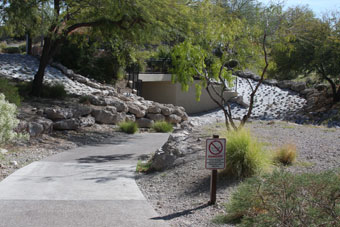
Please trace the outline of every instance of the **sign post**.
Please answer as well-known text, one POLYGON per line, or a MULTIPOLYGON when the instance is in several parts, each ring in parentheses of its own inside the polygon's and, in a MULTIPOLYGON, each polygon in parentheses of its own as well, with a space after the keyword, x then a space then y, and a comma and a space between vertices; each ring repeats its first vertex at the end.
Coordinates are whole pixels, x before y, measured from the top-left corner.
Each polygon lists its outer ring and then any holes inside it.
POLYGON ((219 139, 219 135, 213 135, 213 139, 207 139, 206 144, 206 151, 205 168, 208 169, 212 170, 211 176, 210 187, 210 199, 209 204, 212 205, 216 203, 217 178, 217 170, 220 169, 225 169, 225 155, 226 139, 219 139))

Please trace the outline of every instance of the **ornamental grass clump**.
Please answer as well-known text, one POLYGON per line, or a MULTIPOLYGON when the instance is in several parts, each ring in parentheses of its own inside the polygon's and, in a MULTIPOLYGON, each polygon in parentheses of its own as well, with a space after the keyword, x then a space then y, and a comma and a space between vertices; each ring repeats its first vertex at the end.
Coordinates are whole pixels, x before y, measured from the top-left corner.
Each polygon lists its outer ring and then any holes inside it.
POLYGON ((137 123, 135 122, 130 121, 126 121, 119 124, 120 131, 121 131, 128 134, 133 134, 137 132, 138 130, 137 123))
POLYGON ((280 171, 275 171, 271 174, 250 178, 241 184, 233 194, 230 201, 226 206, 227 215, 215 219, 215 222, 233 223, 242 226, 339 226, 340 220, 340 174, 339 170, 320 173, 293 174, 282 170, 280 171))
POLYGON ((284 165, 290 165, 294 162, 295 162, 297 155, 296 145, 292 144, 285 144, 277 150, 274 156, 274 161, 278 163, 280 163, 284 165))
POLYGON ((227 132, 226 137, 227 137, 226 154, 226 169, 222 171, 222 174, 232 177, 241 178, 249 177, 270 170, 271 164, 270 156, 262 144, 257 141, 254 137, 252 137, 249 131, 244 129, 239 130, 227 132))
POLYGON ((168 133, 166 132, 171 132, 173 131, 173 127, 171 123, 164 121, 158 121, 153 124, 152 129, 153 129, 157 132, 168 133))

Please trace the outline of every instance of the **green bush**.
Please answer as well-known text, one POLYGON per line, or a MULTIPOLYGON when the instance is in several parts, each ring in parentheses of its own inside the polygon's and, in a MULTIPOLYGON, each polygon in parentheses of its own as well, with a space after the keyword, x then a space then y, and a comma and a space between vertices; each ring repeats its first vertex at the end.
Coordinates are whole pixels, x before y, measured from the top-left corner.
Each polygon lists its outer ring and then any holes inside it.
POLYGON ((13 131, 16 128, 19 123, 19 121, 16 117, 16 105, 12 104, 5 100, 5 95, 1 93, 0 94, 0 145, 10 141, 17 137, 18 135, 17 133, 13 131))
POLYGON ((121 131, 129 134, 133 134, 137 132, 138 130, 137 124, 136 122, 126 121, 127 122, 123 122, 119 124, 119 127, 121 131))
POLYGON ((18 106, 20 106, 20 96, 18 90, 18 88, 10 84, 8 80, 4 78, 0 78, 0 93, 3 93, 5 96, 7 101, 14 104, 18 106))
POLYGON ((6 47, 1 50, 5 53, 12 54, 17 54, 21 53, 21 49, 18 47, 6 47))
POLYGON ((153 124, 152 129, 153 129, 157 132, 160 132, 165 133, 173 131, 173 127, 172 124, 165 121, 158 121, 153 124))
POLYGON ((242 226, 339 226, 340 220, 340 175, 339 171, 330 171, 322 173, 312 173, 297 175, 282 171, 276 171, 272 174, 265 175, 262 177, 255 177, 247 180, 239 186, 237 190, 232 196, 230 203, 226 205, 228 215, 223 220, 228 223, 237 222, 242 226))
POLYGON ((255 174, 268 171, 271 165, 270 157, 264 149, 263 145, 251 136, 250 132, 244 129, 240 129, 242 130, 228 132, 226 136, 227 137, 226 154, 226 169, 221 173, 229 176, 234 177, 240 178, 249 177, 255 174))

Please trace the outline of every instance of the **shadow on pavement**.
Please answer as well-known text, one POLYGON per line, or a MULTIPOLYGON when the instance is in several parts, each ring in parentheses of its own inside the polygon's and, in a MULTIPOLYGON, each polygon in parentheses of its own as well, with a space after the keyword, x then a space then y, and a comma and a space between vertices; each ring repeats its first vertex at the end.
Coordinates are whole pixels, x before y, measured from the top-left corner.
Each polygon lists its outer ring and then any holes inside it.
POLYGON ((192 214, 192 212, 198 210, 203 209, 209 206, 209 204, 205 204, 201 205, 195 208, 189 209, 182 211, 171 214, 165 216, 152 218, 150 219, 154 220, 169 220, 190 214, 192 214))
POLYGON ((118 154, 116 155, 112 155, 94 156, 90 156, 82 158, 77 159, 78 163, 103 163, 115 161, 122 160, 127 160, 131 158, 134 154, 118 154))

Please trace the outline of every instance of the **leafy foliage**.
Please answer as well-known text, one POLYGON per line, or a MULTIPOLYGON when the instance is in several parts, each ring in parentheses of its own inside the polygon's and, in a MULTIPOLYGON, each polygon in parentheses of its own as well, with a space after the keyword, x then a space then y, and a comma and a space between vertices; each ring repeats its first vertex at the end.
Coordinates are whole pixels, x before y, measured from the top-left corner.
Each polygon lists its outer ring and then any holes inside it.
POLYGON ((340 89, 336 87, 340 82, 339 76, 340 74, 340 67, 337 63, 340 56, 340 18, 339 14, 330 14, 322 19, 316 18, 312 12, 307 8, 297 8, 290 9, 285 13, 283 22, 279 31, 278 40, 272 47, 272 58, 271 75, 280 79, 293 79, 301 75, 308 77, 312 77, 315 73, 321 81, 326 81, 331 85, 334 103, 340 101, 340 89))
POLYGON ((276 171, 272 174, 266 175, 249 179, 240 185, 237 190, 232 196, 230 203, 226 205, 228 214, 223 221, 228 222, 239 222, 241 226, 337 226, 340 221, 340 176, 339 171, 330 171, 322 173, 311 173, 298 175, 282 171, 276 171))
POLYGON ((252 137, 249 131, 245 129, 240 130, 227 132, 226 137, 227 137, 226 152, 226 168, 223 172, 223 174, 229 176, 239 178, 243 178, 253 176, 253 175, 268 171, 270 169, 271 163, 270 158, 268 154, 264 149, 261 143, 259 143, 256 139, 252 137))
POLYGON ((18 137, 18 135, 14 130, 17 126, 19 124, 19 120, 16 117, 16 106, 13 104, 11 104, 5 100, 5 95, 1 93, 0 94, 0 145, 1 145, 14 139, 18 137))
POLYGON ((16 106, 20 106, 20 96, 18 90, 18 88, 9 83, 8 79, 0 78, 0 93, 3 93, 5 96, 7 101, 16 105, 16 106))
POLYGON ((138 127, 136 122, 126 121, 127 122, 123 122, 119 124, 119 127, 121 131, 126 133, 129 134, 133 134, 137 132, 138 131, 138 127))
POLYGON ((152 129, 156 131, 156 132, 160 132, 165 133, 173 131, 173 127, 172 124, 165 121, 158 121, 153 124, 152 129))
MULTIPOLYGON (((173 76, 172 81, 180 83, 184 91, 188 90, 195 80, 201 82, 196 84, 196 98, 199 100, 202 88, 206 90, 211 98, 224 112, 226 125, 229 131, 231 125, 233 129, 237 129, 232 117, 229 102, 223 97, 224 92, 230 88, 234 77, 232 73, 236 70, 247 68, 256 72, 263 67, 262 52, 265 40, 263 33, 262 22, 257 23, 250 26, 243 18, 230 13, 230 6, 223 4, 215 4, 211 1, 206 0, 204 1, 198 1, 194 4, 190 30, 189 30, 187 39, 174 47, 171 55, 173 68, 172 72, 173 76), (216 89, 216 82, 221 84, 220 89, 216 89)), ((241 123, 241 128, 250 114, 247 115, 241 123)), ((254 89, 255 94, 258 89, 254 89)), ((252 108, 249 108, 250 113, 252 108)))

